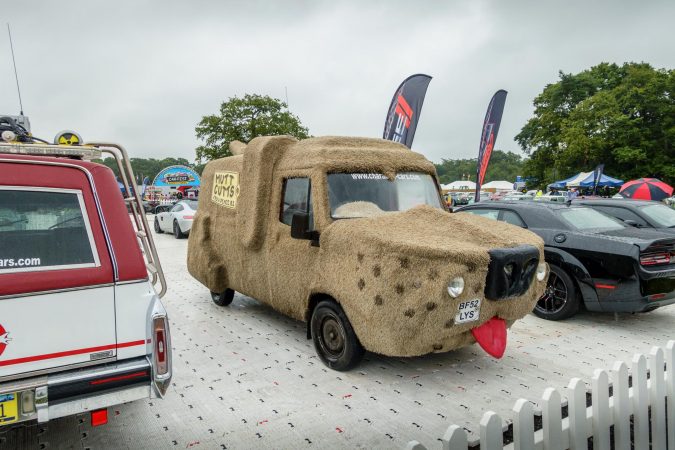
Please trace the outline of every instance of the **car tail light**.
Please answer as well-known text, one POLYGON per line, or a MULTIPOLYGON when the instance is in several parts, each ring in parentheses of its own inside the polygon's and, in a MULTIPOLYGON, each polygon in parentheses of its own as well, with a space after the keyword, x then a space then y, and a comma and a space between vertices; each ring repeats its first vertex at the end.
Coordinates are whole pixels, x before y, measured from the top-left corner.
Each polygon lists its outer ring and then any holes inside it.
POLYGON ((183 219, 192 219, 195 217, 192 215, 185 215, 184 214, 183 219))
POLYGON ((169 357, 169 351, 170 353, 167 325, 167 319, 163 316, 153 318, 154 357, 155 361, 155 374, 161 376, 166 375, 169 371, 170 366, 169 357))
POLYGON ((640 264, 643 266, 649 266, 667 264, 671 263, 671 253, 667 252, 651 252, 640 255, 640 264))
POLYGON ((149 326, 150 341, 149 355, 152 366, 152 381, 155 388, 153 392, 162 398, 165 395, 170 385, 172 376, 172 353, 170 327, 168 317, 166 311, 160 301, 158 300, 154 303, 149 326))

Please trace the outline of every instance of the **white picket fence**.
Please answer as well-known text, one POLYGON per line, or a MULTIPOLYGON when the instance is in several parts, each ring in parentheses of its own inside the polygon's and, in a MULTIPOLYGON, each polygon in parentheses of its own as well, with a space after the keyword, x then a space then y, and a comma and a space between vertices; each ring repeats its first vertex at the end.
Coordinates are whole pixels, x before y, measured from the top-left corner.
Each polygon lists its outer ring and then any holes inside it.
MULTIPOLYGON (((470 442, 466 430, 456 425, 450 426, 440 441, 442 450, 466 450, 480 446, 480 450, 540 450, 587 449, 591 437, 593 450, 611 450, 648 449, 659 450, 675 450, 675 341, 669 341, 665 348, 653 347, 648 357, 638 353, 634 356, 630 369, 630 380, 628 366, 622 362, 616 362, 609 374, 603 369, 595 370, 591 383, 591 406, 587 404, 587 387, 581 379, 573 378, 565 390, 566 402, 555 388, 546 389, 539 404, 542 428, 535 431, 535 404, 525 399, 519 399, 514 405, 512 427, 504 423, 501 417, 493 411, 485 412, 480 423, 480 438, 478 442, 470 442), (512 438, 505 444, 505 431, 512 429, 512 438), (563 409, 566 405, 567 416, 563 418, 563 409)), ((425 446, 416 441, 410 441, 406 448, 410 450, 427 450, 425 446)))

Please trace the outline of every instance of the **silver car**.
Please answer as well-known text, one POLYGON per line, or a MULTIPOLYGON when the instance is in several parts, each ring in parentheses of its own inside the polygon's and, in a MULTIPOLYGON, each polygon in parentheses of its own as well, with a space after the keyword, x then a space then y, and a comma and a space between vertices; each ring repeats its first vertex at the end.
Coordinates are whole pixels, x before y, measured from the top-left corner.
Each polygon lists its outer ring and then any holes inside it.
POLYGON ((155 212, 154 228, 156 233, 173 233, 176 239, 180 239, 187 236, 192 226, 194 216, 196 212, 198 203, 197 200, 183 200, 171 205, 161 205, 156 207, 155 212))

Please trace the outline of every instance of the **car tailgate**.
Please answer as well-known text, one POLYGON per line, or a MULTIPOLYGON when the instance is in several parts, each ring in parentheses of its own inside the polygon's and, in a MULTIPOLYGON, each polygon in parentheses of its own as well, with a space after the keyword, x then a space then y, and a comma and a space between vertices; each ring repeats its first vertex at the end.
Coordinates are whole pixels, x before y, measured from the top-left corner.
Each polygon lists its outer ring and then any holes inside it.
POLYGON ((116 355, 117 345, 115 332, 114 292, 112 286, 6 299, 0 301, 0 378, 20 374, 110 358, 116 355))

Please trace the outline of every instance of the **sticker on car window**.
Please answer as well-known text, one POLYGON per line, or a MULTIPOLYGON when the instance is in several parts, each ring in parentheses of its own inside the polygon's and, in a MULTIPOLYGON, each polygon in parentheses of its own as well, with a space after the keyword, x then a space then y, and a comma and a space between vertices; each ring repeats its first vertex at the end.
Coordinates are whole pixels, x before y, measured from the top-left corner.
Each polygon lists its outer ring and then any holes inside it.
POLYGON ((211 200, 218 205, 228 208, 235 208, 240 191, 239 182, 239 172, 231 172, 219 171, 214 173, 214 183, 212 191, 212 196, 211 200))

